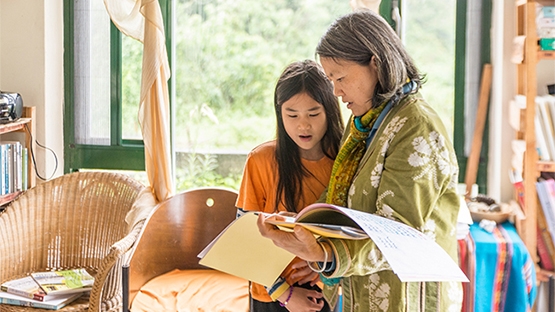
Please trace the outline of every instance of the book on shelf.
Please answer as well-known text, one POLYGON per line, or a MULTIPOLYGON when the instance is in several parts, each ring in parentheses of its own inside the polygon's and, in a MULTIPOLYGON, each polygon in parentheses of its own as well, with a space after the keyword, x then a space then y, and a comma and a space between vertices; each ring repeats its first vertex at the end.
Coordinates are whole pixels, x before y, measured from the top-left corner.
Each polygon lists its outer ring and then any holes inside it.
MULTIPOLYGON (((536 138, 536 147, 539 158, 543 161, 550 161, 551 158, 547 144, 543 123, 538 113, 534 117, 534 126, 536 138)), ((536 108, 538 111, 539 109, 537 106, 536 108)))
POLYGON ((90 290, 94 282, 94 277, 89 274, 84 268, 77 269, 56 271, 38 272, 31 273, 32 278, 36 281, 47 295, 56 295, 72 293, 82 293, 90 290))
POLYGON ((62 295, 49 296, 47 301, 40 301, 31 299, 5 292, 0 291, 0 304, 14 305, 19 306, 38 308, 52 310, 57 310, 62 308, 72 302, 78 299, 84 293, 74 293, 62 295))
POLYGON ((18 141, 0 141, 0 185, 1 189, 0 191, 1 195, 5 195, 23 190, 24 177, 23 176, 23 145, 18 141))
POLYGON ((551 109, 545 97, 536 97, 535 102, 536 100, 538 110, 536 114, 540 115, 540 119, 542 126, 543 133, 545 137, 546 145, 549 151, 550 160, 555 160, 555 135, 554 122, 553 124, 551 109))
POLYGON ((549 187, 545 180, 541 180, 536 183, 536 189, 540 204, 541 209, 545 217, 547 228, 551 234, 551 238, 555 243, 555 206, 552 206, 553 199, 550 199, 549 187))
POLYGON ((551 271, 555 270, 555 247, 552 238, 552 236, 547 226, 547 222, 544 214, 542 208, 537 211, 537 251, 540 260, 540 264, 542 268, 546 270, 551 271))
POLYGON ((8 154, 7 145, 3 144, 0 143, 0 193, 1 195, 5 195, 9 193, 8 184, 8 154))
MULTIPOLYGON (((338 237, 345 239, 372 239, 389 263, 394 273, 404 282, 417 281, 469 281, 458 265, 434 240, 408 225, 379 216, 343 207, 320 203, 316 203, 306 207, 294 218, 277 218, 273 216, 266 216, 267 221, 288 232, 296 225, 302 226, 317 236, 338 237)), ((272 284, 295 256, 278 247, 269 239, 262 237, 257 227, 258 212, 248 212, 234 221, 199 254, 200 264, 268 286, 272 284)))
POLYGON ((28 149, 24 147, 23 149, 22 147, 22 161, 21 165, 22 171, 21 169, 22 183, 22 191, 26 191, 28 188, 28 182, 29 184, 28 175, 28 149))
POLYGON ((548 95, 550 94, 546 95, 543 95, 542 98, 546 105, 549 109, 551 122, 552 122, 552 126, 555 131, 555 97, 552 95, 548 95))

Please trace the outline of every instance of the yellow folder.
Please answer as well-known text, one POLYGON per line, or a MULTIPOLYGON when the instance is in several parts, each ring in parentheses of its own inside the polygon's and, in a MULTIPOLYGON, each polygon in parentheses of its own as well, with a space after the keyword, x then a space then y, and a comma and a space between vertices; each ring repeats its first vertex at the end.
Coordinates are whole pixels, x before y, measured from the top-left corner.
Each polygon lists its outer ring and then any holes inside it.
POLYGON ((267 286, 271 286, 295 256, 287 251, 278 247, 269 239, 263 237, 260 233, 257 226, 257 221, 258 215, 250 211, 234 221, 199 254, 200 259, 199 264, 267 286))

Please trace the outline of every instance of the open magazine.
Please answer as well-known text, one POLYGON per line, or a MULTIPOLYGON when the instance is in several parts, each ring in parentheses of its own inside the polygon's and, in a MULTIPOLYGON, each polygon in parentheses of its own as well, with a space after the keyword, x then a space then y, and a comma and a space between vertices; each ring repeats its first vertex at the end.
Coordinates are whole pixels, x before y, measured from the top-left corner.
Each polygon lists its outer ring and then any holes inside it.
MULTIPOLYGON (((405 282, 416 281, 459 281, 468 282, 467 278, 454 260, 433 240, 417 230, 405 224, 376 215, 356 210, 323 203, 316 203, 305 207, 296 217, 283 218, 271 216, 266 221, 276 225, 281 229, 290 231, 297 223, 318 235, 334 238, 338 236, 343 239, 363 239, 363 233, 376 244, 400 280, 405 282)), ((273 283, 294 256, 286 251, 274 245, 270 239, 262 237, 256 224, 258 213, 248 212, 233 222, 199 254, 200 264, 268 286, 273 283), (267 275, 263 281, 258 278, 262 274, 267 275)))
POLYGON ((297 224, 307 229, 316 235, 331 238, 356 239, 367 239, 368 235, 351 219, 343 214, 337 215, 336 211, 331 209, 329 210, 319 206, 318 209, 310 209, 306 211, 310 206, 301 211, 296 217, 287 217, 276 214, 271 215, 267 215, 266 222, 276 225, 279 228, 283 230, 292 230, 297 224))

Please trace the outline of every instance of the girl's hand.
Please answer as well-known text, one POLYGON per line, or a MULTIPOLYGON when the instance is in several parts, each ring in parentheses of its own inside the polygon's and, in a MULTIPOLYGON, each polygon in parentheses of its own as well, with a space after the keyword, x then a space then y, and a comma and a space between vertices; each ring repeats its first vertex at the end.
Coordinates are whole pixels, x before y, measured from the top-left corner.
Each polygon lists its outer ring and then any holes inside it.
POLYGON ((292 232, 287 232, 279 230, 274 225, 265 223, 265 218, 263 214, 260 214, 257 221, 258 228, 262 236, 271 239, 275 245, 288 251, 306 261, 325 261, 325 256, 324 251, 312 233, 300 226, 295 226, 294 231, 292 232))
POLYGON ((295 269, 294 273, 292 273, 290 277, 301 285, 310 282, 310 285, 313 286, 319 281, 320 281, 320 277, 318 273, 314 272, 311 268, 308 267, 308 263, 305 261, 300 261, 292 264, 292 269, 295 269))
MULTIPOLYGON (((288 311, 295 312, 312 312, 319 311, 323 308, 324 304, 323 294, 320 292, 315 290, 311 290, 299 287, 293 287, 293 292, 285 307, 288 311)), ((284 302, 287 298, 289 294, 289 290, 284 292, 278 299, 280 302, 284 302)))

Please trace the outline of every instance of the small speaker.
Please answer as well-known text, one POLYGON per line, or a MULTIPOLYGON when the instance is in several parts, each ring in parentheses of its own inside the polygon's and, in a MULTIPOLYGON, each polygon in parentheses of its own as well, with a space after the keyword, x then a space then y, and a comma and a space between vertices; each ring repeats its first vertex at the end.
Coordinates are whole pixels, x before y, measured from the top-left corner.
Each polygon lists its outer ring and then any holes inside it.
POLYGON ((0 124, 4 124, 12 122, 17 120, 22 117, 23 109, 23 103, 22 98, 19 93, 11 92, 6 92, 0 91, 0 124))

